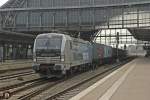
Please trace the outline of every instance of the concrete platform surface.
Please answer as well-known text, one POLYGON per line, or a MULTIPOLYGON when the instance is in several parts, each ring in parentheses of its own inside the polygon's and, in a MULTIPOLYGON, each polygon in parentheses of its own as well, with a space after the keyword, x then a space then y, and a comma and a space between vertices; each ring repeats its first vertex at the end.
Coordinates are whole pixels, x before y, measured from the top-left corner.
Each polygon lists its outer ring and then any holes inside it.
POLYGON ((136 65, 133 70, 129 73, 127 77, 117 90, 115 91, 110 99, 111 100, 150 100, 150 59, 146 58, 139 58, 141 59, 137 59, 136 64, 136 65))
POLYGON ((24 68, 28 68, 32 66, 32 60, 30 59, 26 59, 24 60, 7 60, 4 62, 0 62, 0 71, 4 71, 7 70, 5 71, 10 70, 19 69, 24 68))
POLYGON ((150 100, 150 58, 146 58, 142 57, 140 58, 138 58, 125 65, 121 68, 115 71, 106 77, 88 88, 74 97, 69 100, 150 100))

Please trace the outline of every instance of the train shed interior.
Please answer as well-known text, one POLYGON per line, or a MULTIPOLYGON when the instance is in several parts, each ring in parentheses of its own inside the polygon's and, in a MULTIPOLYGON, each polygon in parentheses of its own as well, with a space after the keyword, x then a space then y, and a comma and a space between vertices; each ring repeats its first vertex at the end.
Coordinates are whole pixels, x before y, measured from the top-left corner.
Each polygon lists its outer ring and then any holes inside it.
POLYGON ((3 5, 0 0, 0 6, 0 79, 0 99, 23 100, 91 100, 149 100, 150 96, 150 90, 149 86, 150 82, 150 61, 150 0, 7 0, 3 5))
MULTIPOLYGON (((10 59, 23 58, 27 58, 27 54, 28 50, 33 48, 33 41, 36 35, 38 34, 52 32, 56 30, 72 36, 81 38, 85 40, 97 42, 103 44, 110 45, 116 47, 117 42, 116 37, 117 39, 117 32, 119 36, 119 42, 120 46, 119 47, 123 49, 131 45, 141 45, 148 49, 148 45, 150 40, 149 35, 149 22, 150 16, 149 9, 149 1, 147 0, 143 1, 143 2, 139 0, 135 2, 136 1, 119 1, 119 0, 112 2, 109 0, 106 2, 102 0, 87 0, 89 1, 83 0, 77 0, 76 3, 72 1, 65 1, 69 3, 65 4, 61 1, 57 0, 54 3, 53 0, 49 0, 45 2, 41 0, 36 1, 34 0, 8 0, 5 4, 1 6, 0 11, 0 16, 1 24, 0 22, 1 29, 0 36, 1 42, 1 47, 5 53, 3 53, 5 59, 10 59), (19 57, 15 56, 17 51, 18 56, 19 57)), ((32 55, 31 53, 28 55, 32 55)))

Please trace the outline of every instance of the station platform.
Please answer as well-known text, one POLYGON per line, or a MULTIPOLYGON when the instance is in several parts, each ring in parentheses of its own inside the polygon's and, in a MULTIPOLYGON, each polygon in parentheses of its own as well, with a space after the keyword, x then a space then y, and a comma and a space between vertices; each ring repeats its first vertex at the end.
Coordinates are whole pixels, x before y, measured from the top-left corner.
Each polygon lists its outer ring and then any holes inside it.
POLYGON ((150 100, 150 58, 139 57, 141 58, 137 58, 130 62, 125 65, 112 73, 99 81, 83 91, 74 97, 69 100, 150 100))
POLYGON ((23 60, 5 60, 5 62, 0 62, 0 72, 5 71, 13 70, 18 69, 23 69, 30 68, 32 65, 32 60, 30 59, 25 59, 23 60))

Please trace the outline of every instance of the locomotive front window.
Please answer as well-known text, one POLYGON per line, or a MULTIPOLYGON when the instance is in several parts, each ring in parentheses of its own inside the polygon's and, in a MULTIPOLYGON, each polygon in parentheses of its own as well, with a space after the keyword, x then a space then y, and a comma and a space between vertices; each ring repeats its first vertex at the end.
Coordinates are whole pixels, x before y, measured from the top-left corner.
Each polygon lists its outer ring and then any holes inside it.
POLYGON ((35 48, 38 49, 49 49, 52 50, 50 49, 56 50, 61 49, 62 39, 62 37, 60 37, 56 36, 58 37, 54 36, 56 37, 52 36, 54 37, 43 39, 45 38, 40 38, 36 40, 35 48))
POLYGON ((37 39, 36 42, 35 47, 36 51, 38 49, 47 49, 47 46, 46 45, 48 41, 48 39, 37 39))
POLYGON ((62 37, 58 36, 51 36, 53 37, 48 38, 50 37, 46 38, 40 38, 36 39, 35 47, 36 55, 39 56, 44 56, 42 57, 48 56, 52 57, 59 56, 61 55, 61 51, 62 37))
POLYGON ((53 37, 49 40, 48 45, 48 49, 61 49, 62 39, 61 37, 53 37))

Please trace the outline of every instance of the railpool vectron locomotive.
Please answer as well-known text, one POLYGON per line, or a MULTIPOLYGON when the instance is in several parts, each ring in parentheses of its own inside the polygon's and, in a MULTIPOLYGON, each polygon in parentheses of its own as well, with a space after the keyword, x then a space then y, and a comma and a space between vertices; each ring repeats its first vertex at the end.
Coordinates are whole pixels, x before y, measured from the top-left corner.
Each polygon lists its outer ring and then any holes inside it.
POLYGON ((36 37, 34 45, 33 56, 34 61, 33 65, 33 69, 38 73, 43 76, 51 76, 53 75, 57 77, 57 76, 61 76, 65 75, 69 73, 73 73, 74 71, 83 70, 84 70, 93 66, 95 66, 112 61, 115 55, 113 52, 114 51, 112 47, 96 43, 92 43, 81 39, 71 37, 68 35, 61 34, 57 33, 44 33, 46 34, 41 34, 36 37))

